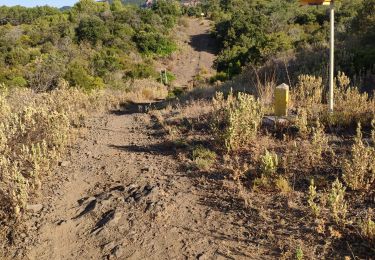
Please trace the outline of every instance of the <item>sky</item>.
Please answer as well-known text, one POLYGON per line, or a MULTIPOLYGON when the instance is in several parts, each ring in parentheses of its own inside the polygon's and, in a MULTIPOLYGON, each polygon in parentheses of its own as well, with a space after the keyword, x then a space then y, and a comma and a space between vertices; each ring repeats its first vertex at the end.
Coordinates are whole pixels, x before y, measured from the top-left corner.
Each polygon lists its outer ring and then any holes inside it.
POLYGON ((55 7, 71 6, 75 4, 78 0, 0 0, 0 6, 4 5, 9 6, 19 5, 28 7, 41 6, 47 5, 55 7))

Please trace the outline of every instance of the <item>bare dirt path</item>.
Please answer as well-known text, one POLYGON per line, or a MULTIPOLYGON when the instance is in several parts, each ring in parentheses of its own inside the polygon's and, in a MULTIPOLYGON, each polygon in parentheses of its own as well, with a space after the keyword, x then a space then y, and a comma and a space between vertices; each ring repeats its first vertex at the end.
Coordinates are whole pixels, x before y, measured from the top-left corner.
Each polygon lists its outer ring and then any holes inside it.
POLYGON ((201 74, 206 77, 214 75, 215 71, 213 68, 214 61, 216 56, 217 46, 215 39, 210 35, 211 25, 209 20, 194 18, 190 18, 185 20, 184 24, 179 26, 176 30, 175 37, 179 45, 180 51, 165 59, 160 61, 160 63, 156 65, 160 69, 166 69, 171 72, 176 76, 176 80, 172 83, 176 86, 181 87, 189 87, 193 85, 193 80, 196 75, 201 74))
POLYGON ((246 230, 234 221, 235 217, 229 212, 223 214, 220 209, 215 208, 215 198, 193 180, 189 171, 184 171, 177 162, 175 149, 169 142, 158 136, 160 133, 148 114, 124 114, 120 112, 93 118, 89 123, 87 137, 79 141, 64 164, 57 169, 39 202, 43 205, 43 210, 31 217, 28 224, 31 228, 30 236, 26 238, 25 247, 17 253, 20 259, 167 259, 221 259, 246 258, 251 256, 239 252, 250 247, 245 240, 237 239, 234 234, 241 235, 246 230))

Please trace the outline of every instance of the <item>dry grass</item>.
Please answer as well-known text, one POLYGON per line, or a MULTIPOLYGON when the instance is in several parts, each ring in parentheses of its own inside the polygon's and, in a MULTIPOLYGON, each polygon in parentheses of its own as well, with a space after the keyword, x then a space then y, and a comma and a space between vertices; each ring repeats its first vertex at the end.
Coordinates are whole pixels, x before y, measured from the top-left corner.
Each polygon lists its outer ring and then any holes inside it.
POLYGON ((138 80, 134 80, 130 86, 130 91, 127 96, 127 100, 135 102, 151 102, 153 101, 165 99, 168 95, 168 90, 166 86, 151 79, 136 79, 138 80))
MULTIPOLYGON (((283 251, 280 255, 298 258, 305 254, 313 258, 338 258, 346 256, 365 258, 373 255, 374 231, 374 214, 367 209, 373 206, 373 200, 375 184, 374 173, 374 159, 375 113, 374 99, 349 84, 349 80, 345 75, 340 73, 337 78, 336 99, 336 111, 332 116, 326 113, 327 107, 321 78, 303 75, 292 92, 292 105, 291 112, 297 115, 294 125, 290 128, 268 129, 260 124, 262 111, 269 111, 270 105, 266 93, 273 93, 269 88, 275 83, 257 84, 257 79, 251 83, 245 74, 219 89, 225 92, 214 95, 218 88, 201 89, 199 97, 212 95, 212 101, 204 101, 202 111, 193 104, 203 101, 190 101, 189 105, 181 104, 168 113, 161 112, 165 126, 173 124, 177 129, 179 139, 188 140, 188 144, 203 140, 207 147, 217 155, 214 163, 210 168, 211 175, 229 174, 222 189, 226 191, 229 181, 236 187, 231 196, 240 198, 245 208, 237 210, 246 212, 257 207, 262 213, 287 219, 285 224, 266 227, 270 229, 275 228, 281 233, 290 234, 291 227, 298 225, 311 231, 296 229, 295 233, 304 235, 293 241, 300 241, 303 247, 283 251), (282 208, 267 207, 265 201, 271 202, 280 197, 294 198, 293 206, 288 209, 282 208), (235 87, 236 93, 241 89, 258 96, 258 100, 248 98, 248 94, 239 93, 237 96, 231 93, 230 87, 235 87), (325 244, 319 255, 314 250, 322 240, 325 244), (358 122, 366 127, 357 131, 357 135, 352 135, 358 122), (197 125, 212 125, 208 130, 197 125), (247 87, 251 85, 256 87, 251 92, 247 87), (252 105, 239 104, 248 102, 252 105), (310 240, 305 237, 311 235, 310 240)), ((190 153, 191 149, 181 148, 180 153, 190 153)), ((279 239, 286 239, 281 234, 279 239)), ((209 179, 212 184, 217 181, 209 179)))

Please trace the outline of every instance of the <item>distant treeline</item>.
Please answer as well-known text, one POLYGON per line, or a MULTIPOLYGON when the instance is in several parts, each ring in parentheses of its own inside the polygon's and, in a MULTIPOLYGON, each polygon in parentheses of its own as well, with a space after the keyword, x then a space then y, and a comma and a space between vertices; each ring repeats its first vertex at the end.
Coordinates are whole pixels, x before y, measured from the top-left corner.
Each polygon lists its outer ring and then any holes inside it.
POLYGON ((152 60, 156 57, 162 57, 170 54, 177 48, 169 34, 181 14, 180 6, 178 2, 171 0, 159 0, 150 7, 146 9, 133 5, 125 5, 119 0, 111 1, 111 4, 92 0, 81 0, 71 8, 64 10, 48 7, 42 7, 28 8, 19 6, 13 7, 0 7, 0 82, 8 86, 30 87, 40 91, 52 89, 59 85, 62 80, 73 86, 78 86, 87 89, 92 89, 107 86, 122 87, 130 79, 138 78, 159 77, 154 69, 152 60))

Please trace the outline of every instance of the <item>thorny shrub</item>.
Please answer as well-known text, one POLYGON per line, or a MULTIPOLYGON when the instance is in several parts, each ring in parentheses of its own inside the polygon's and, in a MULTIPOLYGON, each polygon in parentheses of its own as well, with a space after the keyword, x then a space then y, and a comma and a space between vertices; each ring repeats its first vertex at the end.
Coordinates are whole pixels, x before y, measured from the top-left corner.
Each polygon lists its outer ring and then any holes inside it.
POLYGON ((218 92, 213 100, 213 105, 214 109, 211 124, 213 132, 217 140, 218 140, 224 144, 228 152, 248 148, 248 145, 253 141, 256 136, 261 123, 262 116, 263 114, 261 104, 251 95, 239 92, 236 98, 231 91, 226 99, 225 99, 222 92, 218 92))

